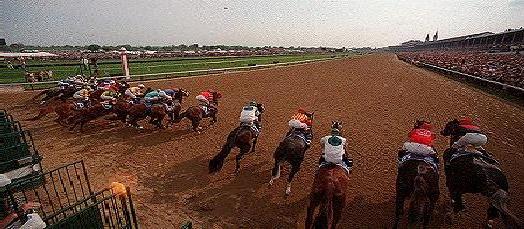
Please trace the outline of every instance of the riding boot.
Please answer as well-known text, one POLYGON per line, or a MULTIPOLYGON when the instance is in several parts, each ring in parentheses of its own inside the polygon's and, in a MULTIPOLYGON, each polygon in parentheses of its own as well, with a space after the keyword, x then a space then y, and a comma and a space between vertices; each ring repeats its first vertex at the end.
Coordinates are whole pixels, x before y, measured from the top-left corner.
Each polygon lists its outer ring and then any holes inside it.
POLYGON ((342 159, 343 162, 345 163, 349 170, 351 170, 353 165, 353 160, 349 158, 348 158, 346 154, 343 154, 342 159))

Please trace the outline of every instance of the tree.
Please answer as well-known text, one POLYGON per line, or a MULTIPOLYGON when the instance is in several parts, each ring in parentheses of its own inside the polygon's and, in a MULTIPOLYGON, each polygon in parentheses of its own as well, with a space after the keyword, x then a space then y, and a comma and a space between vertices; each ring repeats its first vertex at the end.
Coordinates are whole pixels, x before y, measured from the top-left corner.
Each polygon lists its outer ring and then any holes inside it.
POLYGON ((100 50, 101 46, 100 46, 96 44, 92 44, 88 46, 87 49, 92 52, 94 52, 100 50))

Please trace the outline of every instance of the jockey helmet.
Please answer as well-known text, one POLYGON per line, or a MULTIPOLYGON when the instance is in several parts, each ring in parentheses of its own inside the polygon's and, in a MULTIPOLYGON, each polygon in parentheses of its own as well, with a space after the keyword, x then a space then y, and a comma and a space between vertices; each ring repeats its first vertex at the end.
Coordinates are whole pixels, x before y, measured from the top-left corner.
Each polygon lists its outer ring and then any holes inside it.
POLYGON ((465 116, 466 117, 461 117, 459 120, 459 124, 462 125, 473 125, 473 121, 472 118, 465 116))
POLYGON ((306 112, 304 108, 299 108, 297 112, 301 114, 305 114, 306 112))
POLYGON ((253 100, 254 101, 250 101, 248 105, 251 106, 257 106, 257 102, 253 100))
POLYGON ((331 134, 334 135, 340 135, 341 130, 340 132, 340 130, 336 128, 332 128, 331 130, 331 134))
POLYGON ((431 122, 424 119, 418 119, 420 120, 416 120, 414 127, 416 129, 423 129, 431 131, 432 130, 432 126, 431 122))

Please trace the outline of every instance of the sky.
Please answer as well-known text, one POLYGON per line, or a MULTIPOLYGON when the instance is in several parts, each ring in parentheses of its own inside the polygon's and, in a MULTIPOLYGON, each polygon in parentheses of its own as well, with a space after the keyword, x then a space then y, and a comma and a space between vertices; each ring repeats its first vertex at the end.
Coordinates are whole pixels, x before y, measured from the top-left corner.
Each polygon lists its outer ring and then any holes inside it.
POLYGON ((380 47, 397 44, 412 39, 423 40, 428 32, 432 35, 438 30, 440 39, 488 31, 493 32, 501 32, 506 29, 524 27, 524 0, 384 0, 190 0, 108 0, 0 0, 0 38, 5 38, 7 43, 21 43, 31 45, 86 45, 90 44, 109 45, 129 44, 138 46, 192 44, 206 45, 287 46, 318 47, 380 47))

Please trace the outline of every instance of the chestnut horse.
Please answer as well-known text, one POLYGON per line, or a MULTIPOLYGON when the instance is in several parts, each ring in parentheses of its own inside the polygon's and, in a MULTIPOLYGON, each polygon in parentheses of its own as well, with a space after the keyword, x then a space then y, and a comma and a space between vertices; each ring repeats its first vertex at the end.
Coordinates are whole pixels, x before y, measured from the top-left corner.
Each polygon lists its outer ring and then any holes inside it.
POLYGON ((453 148, 453 143, 460 139, 459 128, 460 123, 456 118, 446 124, 445 128, 441 132, 442 136, 450 136, 450 147, 444 153, 446 181, 446 185, 449 191, 454 211, 457 212, 465 209, 462 199, 462 195, 466 193, 479 193, 486 197, 490 200, 490 204, 487 210, 487 219, 486 226, 491 228, 494 219, 501 216, 503 222, 507 228, 523 228, 522 222, 508 209, 509 196, 508 195, 509 186, 508 181, 504 173, 499 166, 488 162, 483 156, 471 153, 459 156, 460 150, 453 148))
POLYGON ((24 120, 29 121, 34 121, 39 120, 44 117, 53 112, 55 112, 58 116, 56 120, 55 121, 62 125, 63 125, 65 120, 73 114, 74 110, 74 102, 71 100, 64 100, 60 99, 57 97, 50 99, 46 104, 41 105, 39 108, 39 112, 37 116, 30 118, 24 120))
POLYGON ((307 214, 305 224, 305 229, 316 228, 324 228, 331 229, 336 227, 341 217, 342 210, 344 209, 346 202, 346 193, 349 181, 349 177, 345 169, 340 166, 331 163, 330 165, 321 167, 316 173, 312 188, 310 195, 310 202, 307 210, 307 214), (313 216, 316 209, 320 205, 319 212, 314 221, 313 220, 313 216))
POLYGON ((128 113, 129 117, 128 123, 134 127, 141 129, 144 128, 137 123, 137 122, 149 116, 152 119, 148 122, 155 125, 160 129, 164 128, 163 123, 162 125, 163 120, 167 114, 166 113, 166 109, 164 104, 152 105, 148 108, 145 103, 141 104, 137 104, 133 105, 128 109, 128 113))
POLYGON ((82 131, 85 124, 100 117, 107 115, 113 112, 114 112, 115 106, 118 106, 119 102, 116 102, 112 104, 112 108, 108 109, 104 105, 100 103, 96 103, 90 107, 86 109, 76 112, 73 116, 68 119, 68 123, 73 125, 70 128, 71 131, 75 129, 76 126, 80 124, 80 131, 82 131))
POLYGON ((221 93, 217 92, 218 91, 213 91, 212 93, 213 97, 213 101, 209 101, 209 103, 215 108, 208 107, 209 110, 206 115, 205 113, 201 106, 194 106, 190 107, 184 112, 180 114, 178 120, 177 118, 177 122, 178 122, 185 117, 186 118, 187 118, 192 122, 192 126, 194 131, 199 132, 202 128, 200 127, 200 123, 203 118, 212 118, 211 123, 213 125, 216 121, 217 123, 218 105, 218 100, 222 97, 221 93))
MULTIPOLYGON (((241 125, 229 133, 226 143, 223 146, 221 151, 209 162, 209 173, 215 173, 221 170, 223 166, 224 161, 227 157, 233 148, 237 147, 240 149, 240 153, 236 157, 236 166, 235 173, 238 173, 240 168, 240 161, 249 151, 254 152, 257 144, 258 136, 252 131, 251 126, 245 125, 241 125)), ((261 122, 261 116, 265 109, 263 104, 259 103, 257 106, 258 111, 261 113, 259 117, 259 122, 261 122)))

